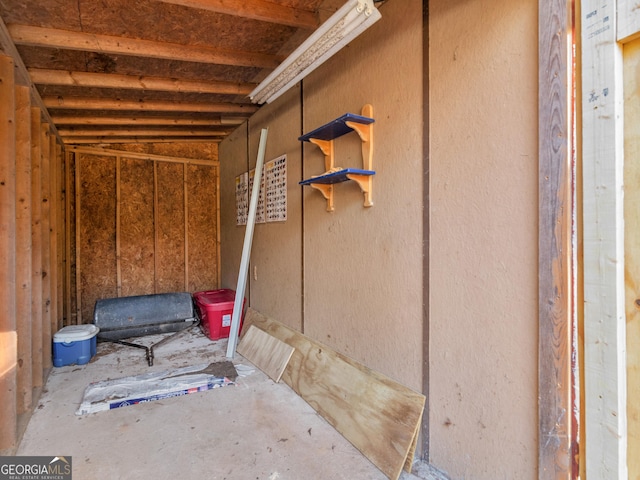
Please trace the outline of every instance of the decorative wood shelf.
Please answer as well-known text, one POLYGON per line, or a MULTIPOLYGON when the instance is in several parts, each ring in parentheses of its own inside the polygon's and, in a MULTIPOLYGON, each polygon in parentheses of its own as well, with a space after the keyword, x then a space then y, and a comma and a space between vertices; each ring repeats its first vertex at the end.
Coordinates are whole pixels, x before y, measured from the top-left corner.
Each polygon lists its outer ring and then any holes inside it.
POLYGON ((311 141, 311 139, 316 139, 328 141, 333 140, 353 131, 354 129, 348 123, 366 125, 374 123, 375 119, 363 116, 348 113, 306 134, 299 137, 299 141, 311 141))
POLYGON ((370 176, 375 174, 375 171, 349 168, 345 168, 337 171, 327 173, 298 182, 302 185, 310 185, 314 183, 319 184, 332 184, 344 182, 350 180, 354 180, 354 177, 370 176))
POLYGON ((333 211, 333 184, 339 183, 351 180, 357 182, 364 194, 364 206, 369 207, 373 205, 372 196, 372 179, 376 172, 372 170, 373 144, 373 125, 375 121, 372 117, 373 110, 372 106, 367 104, 362 108, 362 116, 348 113, 306 134, 299 137, 299 141, 307 141, 318 146, 325 156, 325 173, 321 175, 301 181, 299 185, 308 185, 320 191, 327 201, 327 211, 333 211), (334 140, 352 131, 356 132, 360 138, 362 143, 363 169, 354 169, 350 168, 336 169, 334 154, 334 140))

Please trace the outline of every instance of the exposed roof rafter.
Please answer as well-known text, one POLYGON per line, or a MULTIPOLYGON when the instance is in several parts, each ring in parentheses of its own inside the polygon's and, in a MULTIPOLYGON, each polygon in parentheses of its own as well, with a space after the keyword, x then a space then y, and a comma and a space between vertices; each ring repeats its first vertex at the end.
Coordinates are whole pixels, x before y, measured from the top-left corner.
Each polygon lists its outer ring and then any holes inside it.
POLYGON ((249 114, 257 111, 257 107, 250 104, 222 103, 217 104, 207 103, 195 103, 168 101, 144 101, 111 99, 107 98, 65 97, 46 96, 43 99, 45 107, 52 109, 76 109, 99 110, 136 110, 141 111, 198 112, 221 113, 244 113, 249 114))
POLYGON ((282 59, 278 56, 244 51, 237 51, 200 45, 188 45, 107 35, 93 34, 81 32, 14 24, 9 24, 8 29, 14 44, 95 52, 110 54, 125 55, 203 63, 249 67, 272 68, 277 67, 282 59))
POLYGON ((49 114, 39 93, 31 81, 27 69, 20 56, 4 22, 0 16, 0 50, 13 58, 16 71, 16 83, 25 85, 29 87, 33 106, 37 107, 41 110, 41 114, 49 125, 51 130, 61 144, 62 140, 58 133, 57 129, 49 114))
POLYGON ((116 74, 81 72, 31 68, 28 70, 33 83, 43 85, 54 85, 88 87, 161 91, 206 93, 219 94, 248 95, 256 85, 248 83, 243 84, 230 82, 200 81, 184 79, 126 75, 116 74))
POLYGON ((319 23, 317 13, 309 11, 277 4, 266 0, 158 0, 162 2, 180 5, 193 8, 248 18, 267 22, 281 24, 306 29, 314 29, 318 27, 319 23))

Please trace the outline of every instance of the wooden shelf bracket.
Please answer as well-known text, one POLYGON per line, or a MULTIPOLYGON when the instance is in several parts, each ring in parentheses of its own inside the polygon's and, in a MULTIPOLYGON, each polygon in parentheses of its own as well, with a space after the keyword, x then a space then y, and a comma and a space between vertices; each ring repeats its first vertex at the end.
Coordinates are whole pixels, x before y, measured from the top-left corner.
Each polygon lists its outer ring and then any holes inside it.
POLYGON ((334 212, 333 193, 333 184, 350 180, 357 183, 364 195, 364 206, 369 207, 373 206, 372 192, 374 171, 372 170, 373 164, 373 107, 368 103, 362 109, 362 115, 346 114, 300 137, 299 141, 307 141, 318 146, 325 156, 325 173, 300 182, 301 185, 308 185, 320 191, 327 201, 327 211, 334 212), (334 139, 353 131, 357 133, 362 143, 362 155, 363 169, 337 169, 335 166, 334 139))

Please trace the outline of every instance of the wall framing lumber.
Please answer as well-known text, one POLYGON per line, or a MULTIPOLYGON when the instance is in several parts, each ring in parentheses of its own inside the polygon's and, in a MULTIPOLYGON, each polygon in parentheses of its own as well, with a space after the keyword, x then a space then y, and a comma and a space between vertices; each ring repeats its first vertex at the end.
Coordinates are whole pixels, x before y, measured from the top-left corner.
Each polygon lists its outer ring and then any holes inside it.
POLYGON ((30 87, 31 99, 33 106, 37 106, 46 122, 52 125, 52 131, 61 143, 63 143, 57 132, 55 125, 52 121, 40 95, 38 91, 31 81, 28 72, 16 47, 2 18, 0 16, 0 50, 4 51, 6 55, 12 56, 15 66, 16 83, 30 87))
POLYGON ((16 320, 16 262, 15 258, 16 246, 16 161, 15 95, 14 62, 10 57, 0 55, 0 454, 11 454, 17 444, 17 408, 16 404, 17 388, 17 343, 16 320))
MULTIPOLYGON (((217 224, 216 233, 217 231, 216 240, 217 262, 217 285, 221 285, 221 220, 220 211, 221 207, 220 172, 219 164, 216 168, 216 226, 217 224)), ((185 181, 186 183, 186 176, 185 181)))
POLYGON ((573 163, 571 143, 573 130, 571 113, 573 79, 571 51, 573 18, 571 0, 539 0, 539 172, 539 411, 539 478, 572 479, 573 459, 572 352, 574 290, 572 236, 573 232, 573 163))
POLYGON ((64 224, 65 220, 65 198, 66 192, 65 188, 64 173, 65 164, 62 146, 54 141, 56 156, 56 202, 57 206, 56 215, 56 238, 57 246, 56 250, 57 262, 57 285, 56 290, 57 292, 56 305, 58 313, 58 330, 64 326, 65 316, 64 302, 65 294, 65 266, 66 262, 65 249, 65 244, 66 240, 64 224))
POLYGON ((154 187, 153 194, 153 206, 154 204, 153 213, 154 237, 154 293, 158 293, 158 284, 159 260, 159 237, 160 233, 158 225, 159 225, 159 212, 158 189, 158 165, 157 161, 153 161, 153 183, 154 187))
MULTIPOLYGON (((188 220, 189 216, 188 202, 189 198, 188 191, 188 172, 187 165, 186 162, 183 166, 183 185, 184 219, 184 290, 189 291, 189 224, 188 220)), ((218 272, 220 269, 220 262, 218 259, 218 272)), ((219 236, 219 221, 217 230, 219 236)), ((218 248, 218 254, 219 252, 219 246, 218 248)))
POLYGON ((81 199, 80 190, 81 184, 80 180, 81 172, 81 164, 80 157, 82 156, 75 154, 75 197, 74 201, 75 207, 75 257, 76 299, 76 324, 83 324, 82 313, 82 288, 80 280, 81 274, 80 223, 81 199))
POLYGON ((34 387, 42 387, 44 383, 43 346, 43 311, 42 307, 43 291, 42 264, 42 242, 43 238, 42 227, 42 187, 41 166, 42 162, 41 151, 42 138, 41 133, 41 112, 39 107, 31 107, 31 204, 32 280, 32 300, 31 304, 32 332, 32 378, 34 387))
POLYGON ((625 348, 626 338, 624 265, 623 172, 623 124, 622 49, 616 40, 616 2, 604 4, 596 0, 586 0, 581 3, 582 41, 582 103, 584 258, 584 308, 585 412, 586 448, 584 452, 586 475, 589 480, 627 479, 626 365, 625 348))
POLYGON ((638 2, 634 0, 616 0, 617 8, 617 40, 622 43, 628 42, 640 36, 640 10, 638 7, 638 2))
POLYGON ((16 106, 16 240, 16 312, 18 367, 17 386, 17 413, 22 414, 28 411, 32 405, 33 378, 32 365, 32 335, 31 312, 32 278, 31 217, 31 108, 29 87, 23 86, 16 86, 15 102, 16 106))
POLYGON ((73 155, 71 152, 65 152, 64 157, 65 166, 64 171, 64 176, 65 194, 64 199, 65 207, 64 214, 65 218, 64 223, 64 227, 65 269, 65 297, 64 301, 65 309, 65 325, 71 325, 76 323, 73 319, 76 315, 72 311, 72 297, 71 274, 71 171, 70 173, 73 155))
POLYGON ((58 287, 58 267, 59 263, 58 254, 58 210, 59 206, 58 197, 58 187, 59 159, 56 144, 56 140, 54 136, 50 134, 49 137, 50 147, 49 151, 50 161, 50 188, 49 192, 50 209, 49 216, 50 220, 49 233, 50 257, 51 307, 51 335, 58 330, 61 323, 59 318, 58 287))
POLYGON ((626 327, 627 392, 628 474, 630 479, 640 479, 640 456, 634 453, 640 451, 640 404, 637 400, 640 396, 640 251, 637 247, 640 243, 640 212, 637 207, 640 200, 640 164, 637 160, 640 150, 640 98, 636 93, 640 86, 640 82, 636 73, 640 60, 640 38, 636 38, 624 46, 623 56, 624 68, 624 193, 624 240, 626 327))
POLYGON ((50 231, 51 227, 51 174, 50 135, 49 124, 43 122, 40 127, 41 141, 41 192, 42 210, 41 214, 42 236, 42 321, 42 336, 43 366, 46 372, 52 365, 52 347, 51 343, 53 318, 52 313, 52 273, 51 268, 52 264, 51 243, 50 231))
POLYGON ((116 244, 116 281, 117 297, 122 297, 122 278, 121 255, 121 249, 120 245, 121 239, 121 157, 116 155, 116 222, 115 226, 116 244))

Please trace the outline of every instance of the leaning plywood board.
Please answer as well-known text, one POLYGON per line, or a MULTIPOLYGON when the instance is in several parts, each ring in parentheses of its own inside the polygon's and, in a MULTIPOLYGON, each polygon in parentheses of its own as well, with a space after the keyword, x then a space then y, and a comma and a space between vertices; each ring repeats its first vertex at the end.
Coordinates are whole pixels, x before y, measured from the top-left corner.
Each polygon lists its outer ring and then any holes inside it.
POLYGON ((398 479, 403 468, 410 471, 419 427, 425 402, 424 396, 320 344, 274 320, 268 318, 252 309, 248 309, 245 319, 246 325, 254 325, 295 348, 282 379, 375 465, 391 479, 398 479))
POLYGON ((250 326, 238 345, 237 351, 276 382, 279 382, 286 367, 295 349, 277 338, 254 326, 250 326))

